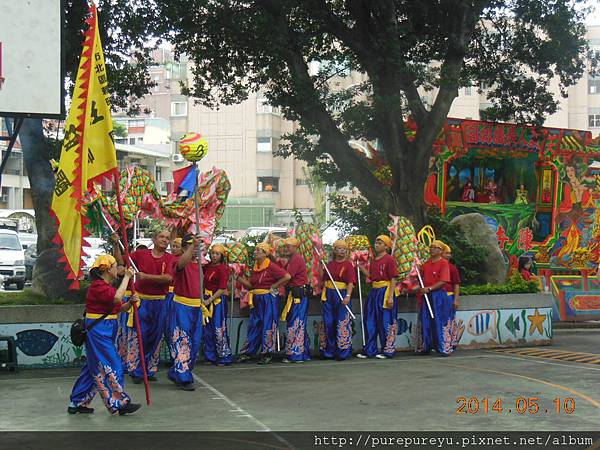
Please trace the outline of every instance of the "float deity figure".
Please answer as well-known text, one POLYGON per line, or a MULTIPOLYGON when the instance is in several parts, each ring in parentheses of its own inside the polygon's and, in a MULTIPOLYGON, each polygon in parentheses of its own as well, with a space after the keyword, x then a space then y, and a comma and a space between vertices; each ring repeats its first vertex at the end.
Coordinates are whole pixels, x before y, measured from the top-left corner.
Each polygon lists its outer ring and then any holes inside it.
POLYGON ((490 178, 486 184, 484 188, 487 194, 488 198, 488 203, 497 203, 497 196, 496 198, 498 187, 497 189, 497 185, 493 179, 494 178, 490 178))
POLYGON ((519 186, 519 188, 516 192, 516 196, 514 204, 527 204, 529 203, 528 198, 528 192, 525 187, 525 185, 521 183, 519 186))
POLYGON ((561 202, 559 206, 559 213, 557 219, 560 229, 560 236, 551 254, 556 254, 557 262, 567 265, 571 259, 574 251, 581 246, 582 241, 584 237, 583 233, 586 226, 586 222, 591 222, 593 213, 594 203, 590 189, 582 183, 581 177, 577 172, 576 165, 572 163, 565 166, 566 180, 562 182, 563 193, 561 202))
POLYGON ((473 187, 472 183, 470 179, 468 179, 465 183, 463 187, 463 189, 461 197, 461 201, 464 202, 474 202, 475 198, 475 191, 473 187))

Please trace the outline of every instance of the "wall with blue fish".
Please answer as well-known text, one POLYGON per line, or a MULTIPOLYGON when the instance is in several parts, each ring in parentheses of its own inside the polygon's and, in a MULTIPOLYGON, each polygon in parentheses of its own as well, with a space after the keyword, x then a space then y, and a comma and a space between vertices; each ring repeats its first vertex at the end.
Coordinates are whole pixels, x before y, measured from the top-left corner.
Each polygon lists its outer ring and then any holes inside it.
MULTIPOLYGON (((552 307, 501 309, 457 311, 456 318, 459 336, 459 348, 469 349, 524 345, 542 345, 551 343, 552 333, 552 307)), ((25 367, 39 367, 43 368, 80 366, 85 361, 85 352, 83 347, 76 347, 71 343, 69 333, 72 322, 63 323, 15 324, 0 324, 0 335, 15 336, 16 340, 19 365, 25 367)), ((411 351, 414 347, 417 316, 417 312, 400 312, 398 318, 398 330, 396 340, 396 348, 401 351, 411 351)), ((228 322, 231 346, 233 353, 237 354, 243 345, 246 338, 248 318, 235 317, 228 322)), ((308 322, 308 330, 312 352, 319 353, 319 331, 322 322, 320 315, 310 315, 308 322)), ((356 352, 362 348, 362 338, 360 320, 360 315, 356 314, 357 319, 353 325, 353 347, 356 352)), ((280 347, 282 352, 285 344, 285 324, 280 322, 280 347)), ((168 357, 166 348, 160 355, 168 357)))
POLYGON ((16 341, 18 362, 20 366, 49 368, 79 366, 84 360, 84 347, 75 347, 70 341, 70 331, 71 323, 41 323, 39 324, 0 324, 0 335, 13 336, 16 341))

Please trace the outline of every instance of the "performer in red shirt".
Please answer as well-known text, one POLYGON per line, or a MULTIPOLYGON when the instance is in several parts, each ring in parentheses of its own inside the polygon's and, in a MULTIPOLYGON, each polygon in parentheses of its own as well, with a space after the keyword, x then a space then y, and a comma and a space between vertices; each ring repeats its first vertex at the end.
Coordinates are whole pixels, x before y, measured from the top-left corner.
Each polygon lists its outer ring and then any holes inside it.
POLYGON ((349 358, 352 353, 352 320, 349 312, 345 305, 352 309, 351 295, 356 281, 356 271, 351 261, 348 260, 349 247, 345 240, 338 240, 333 245, 333 258, 327 265, 328 270, 332 277, 333 283, 329 277, 327 271, 323 271, 322 278, 325 283, 321 296, 322 306, 323 327, 320 333, 320 348, 321 354, 324 358, 342 360, 349 358))
POLYGON ((168 372, 168 378, 184 391, 195 391, 192 373, 201 344, 203 321, 205 308, 201 302, 199 268, 197 256, 198 246, 202 239, 189 234, 182 239, 182 254, 173 265, 174 294, 170 312, 168 331, 171 356, 174 362, 168 372))
POLYGON ((460 286, 461 280, 459 271, 455 264, 451 263, 452 253, 451 249, 446 243, 442 254, 443 258, 448 261, 450 278, 450 283, 445 284, 444 289, 447 293, 448 297, 452 300, 453 306, 453 311, 450 312, 449 318, 452 325, 451 329, 452 339, 452 348, 454 349, 458 346, 461 335, 456 321, 456 313, 460 304, 459 298, 460 294, 460 286))
POLYGON ((243 362, 251 359, 251 355, 256 354, 259 350, 263 355, 258 364, 268 364, 272 362, 272 355, 275 350, 275 342, 277 330, 278 310, 277 300, 279 287, 288 282, 291 277, 284 269, 273 263, 269 257, 273 253, 268 243, 261 243, 256 246, 254 254, 255 261, 250 280, 239 276, 238 281, 250 290, 250 298, 249 302, 250 314, 247 336, 247 340, 242 349, 238 362, 243 362))
POLYGON ((68 414, 93 413, 95 409, 88 407, 98 390, 106 407, 111 414, 118 412, 122 415, 136 412, 142 405, 131 403, 129 395, 124 392, 124 375, 122 363, 115 344, 118 327, 117 315, 121 311, 127 311, 132 307, 131 301, 139 301, 135 295, 126 303, 122 302, 128 283, 134 272, 128 268, 117 290, 110 284, 117 279, 117 262, 112 255, 100 255, 96 259, 90 271, 92 281, 86 293, 86 305, 85 324, 87 331, 85 343, 86 355, 86 362, 72 390, 68 414))
POLYGON ((286 304, 281 315, 281 320, 286 321, 287 327, 286 352, 286 356, 283 360, 284 363, 294 362, 299 363, 310 360, 310 347, 308 334, 306 329, 306 325, 308 320, 308 309, 309 305, 308 292, 309 287, 305 260, 297 251, 299 244, 298 238, 289 238, 286 240, 287 260, 286 269, 291 278, 286 287, 286 304))
POLYGON ((421 268, 424 287, 417 290, 421 293, 428 296, 434 316, 432 320, 426 301, 422 300, 419 314, 416 351, 422 354, 428 354, 433 347, 440 356, 447 356, 453 351, 453 344, 452 333, 455 326, 454 315, 455 310, 453 300, 444 289, 445 285, 451 282, 448 261, 442 257, 442 253, 446 246, 442 241, 436 240, 430 244, 430 258, 421 268))
POLYGON ((374 247, 376 257, 371 261, 369 272, 364 268, 360 268, 369 278, 372 284, 372 288, 366 301, 365 316, 364 320, 366 344, 362 353, 357 354, 357 358, 366 358, 375 357, 379 359, 384 359, 395 356, 395 342, 397 331, 396 278, 398 274, 395 260, 388 252, 392 247, 392 241, 387 235, 379 235, 376 240, 374 247), (378 351, 377 339, 378 337, 382 351, 378 351))
MULTIPOLYGON (((131 255, 131 259, 139 271, 136 275, 135 289, 141 301, 139 312, 139 316, 148 376, 149 381, 156 381, 156 374, 158 367, 161 337, 162 338, 166 321, 166 298, 172 279, 172 266, 173 256, 166 251, 170 241, 170 233, 166 230, 158 230, 153 235, 153 248, 134 251, 131 255)), ((142 374, 139 356, 137 335, 131 315, 128 324, 131 329, 128 335, 127 369, 134 383, 138 384, 142 382, 142 374)), ((117 259, 121 257, 120 253, 117 259)))
POLYGON ((211 261, 208 265, 204 266, 204 276, 205 302, 208 306, 210 315, 210 320, 205 324, 203 336, 204 352, 207 361, 221 366, 231 364, 232 360, 232 354, 230 346, 227 328, 227 294, 229 278, 229 269, 226 263, 227 250, 223 245, 217 244, 211 247, 210 252, 210 257, 211 261))

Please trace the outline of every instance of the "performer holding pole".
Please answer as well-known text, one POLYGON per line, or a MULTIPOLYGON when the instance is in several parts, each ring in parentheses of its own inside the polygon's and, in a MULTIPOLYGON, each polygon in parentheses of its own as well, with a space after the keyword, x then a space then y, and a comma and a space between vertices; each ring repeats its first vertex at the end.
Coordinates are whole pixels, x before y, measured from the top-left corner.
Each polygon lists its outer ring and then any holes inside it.
MULTIPOLYGON (((140 327, 136 326, 132 341, 129 342, 128 363, 128 371, 134 383, 141 383, 143 375, 143 365, 147 368, 149 381, 156 381, 160 349, 160 344, 166 321, 166 298, 169 286, 173 279, 171 275, 173 256, 166 252, 170 238, 170 233, 166 230, 159 229, 154 232, 152 237, 154 245, 152 249, 143 249, 135 251, 131 254, 131 260, 140 271, 136 275, 135 288, 141 301, 139 309, 140 327), (138 357, 139 350, 135 344, 135 339, 141 334, 143 342, 144 357, 138 357)), ((129 327, 133 325, 130 316, 129 327)))
POLYGON ((286 303, 281 316, 281 321, 286 321, 287 331, 287 335, 285 348, 286 356, 282 362, 287 363, 293 362, 298 363, 310 360, 310 345, 306 325, 308 320, 309 294, 309 290, 308 279, 305 260, 298 252, 299 240, 295 238, 289 238, 285 241, 287 253, 287 263, 285 267, 291 278, 286 287, 286 303))
POLYGON ((208 307, 211 320, 207 322, 204 328, 203 339, 205 356, 207 361, 222 366, 231 364, 232 358, 227 326, 227 289, 229 278, 229 270, 226 263, 227 250, 223 245, 217 244, 211 247, 210 252, 211 262, 203 267, 204 277, 206 284, 204 294, 204 303, 208 307))
POLYGON ((197 249, 201 241, 201 237, 188 234, 182 240, 182 247, 183 253, 174 264, 174 294, 171 306, 168 329, 170 351, 174 362, 168 372, 168 378, 175 383, 183 391, 195 391, 194 382, 192 373, 201 345, 203 329, 203 319, 208 311, 201 300, 200 281, 198 274, 201 269, 197 255, 197 249))
POLYGON ((328 273, 332 275, 333 280, 328 280, 324 273, 322 278, 325 282, 321 297, 322 305, 323 331, 324 335, 321 339, 320 351, 323 358, 330 359, 344 360, 352 356, 352 337, 351 316, 348 310, 352 308, 351 296, 356 280, 356 275, 353 265, 348 259, 348 245, 345 240, 338 240, 333 245, 333 259, 326 265, 328 273))
POLYGON ((366 301, 365 321, 366 335, 366 344, 362 352, 356 356, 361 359, 373 357, 384 359, 395 356, 395 343, 397 328, 396 278, 398 274, 395 259, 387 252, 392 246, 392 240, 386 235, 379 235, 374 244, 375 258, 371 261, 369 272, 364 268, 360 268, 369 278, 372 284, 372 288, 366 301), (378 351, 377 339, 381 345, 381 351, 378 351))
POLYGON ((442 257, 442 253, 446 246, 442 241, 434 240, 430 245, 430 258, 421 268, 423 274, 422 287, 418 290, 421 294, 430 296, 432 312, 428 311, 422 301, 420 308, 417 333, 416 352, 422 354, 427 354, 434 348, 440 356, 448 356, 452 350, 452 335, 450 328, 452 324, 449 320, 449 316, 453 310, 453 303, 443 288, 445 284, 450 283, 450 272, 447 260, 442 257), (435 314, 433 319, 431 313, 435 314))
POLYGON ((127 269, 118 290, 111 285, 117 278, 117 261, 110 255, 100 255, 96 259, 90 271, 92 281, 86 293, 86 307, 85 324, 87 331, 85 342, 86 356, 86 363, 82 368, 81 373, 72 390, 68 410, 68 414, 93 413, 94 409, 88 406, 98 390, 106 407, 111 414, 117 412, 121 415, 135 413, 142 405, 131 402, 129 395, 124 391, 124 375, 121 362, 115 346, 116 335, 118 327, 117 316, 120 311, 128 311, 132 306, 132 302, 137 301, 137 296, 132 296, 129 302, 122 303, 123 296, 134 271, 131 268, 127 269))
POLYGON ((284 269, 273 263, 269 257, 272 252, 271 247, 266 243, 261 243, 256 246, 254 254, 255 261, 250 280, 243 277, 238 277, 238 281, 250 290, 249 299, 250 315, 246 342, 242 348, 238 362, 244 362, 250 360, 252 355, 260 351, 262 356, 258 364, 268 364, 272 362, 272 356, 275 350, 278 319, 278 288, 288 282, 291 277, 284 269))

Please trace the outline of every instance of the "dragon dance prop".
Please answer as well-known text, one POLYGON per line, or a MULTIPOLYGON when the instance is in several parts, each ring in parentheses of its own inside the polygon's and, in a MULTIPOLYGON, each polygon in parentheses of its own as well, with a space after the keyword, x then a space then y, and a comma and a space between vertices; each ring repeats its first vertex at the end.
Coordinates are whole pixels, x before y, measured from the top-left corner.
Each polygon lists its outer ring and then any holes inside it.
POLYGON ((400 216, 390 216, 393 222, 387 227, 393 239, 392 254, 397 263, 398 277, 402 279, 406 278, 409 274, 413 266, 415 261, 419 256, 419 247, 417 237, 413 225, 407 218, 400 216))
MULTIPOLYGON (((193 198, 187 199, 177 198, 173 192, 164 200, 156 188, 155 181, 151 174, 146 170, 139 167, 129 167, 121 172, 120 183, 121 199, 123 206, 123 216, 128 227, 132 226, 136 217, 158 219, 171 228, 177 228, 186 232, 194 232, 196 220, 193 198)), ((198 178, 198 190, 200 233, 205 248, 209 247, 218 222, 222 217, 231 186, 226 173, 222 170, 214 168, 209 171, 200 174, 198 178)), ((119 224, 116 197, 107 197, 103 195, 99 187, 95 186, 92 192, 88 193, 83 203, 87 208, 87 215, 93 225, 97 226, 100 222, 98 208, 105 214, 112 226, 116 228, 119 224)))
MULTIPOLYGON (((250 258, 246 247, 240 242, 235 242, 226 244, 228 255, 228 261, 230 269, 232 273, 232 279, 235 277, 244 276, 248 275, 250 264, 250 258)), ((248 292, 242 284, 236 281, 232 286, 232 295, 237 298, 240 298, 240 308, 244 302, 247 306, 247 298, 248 292)))
POLYGON ((360 265, 367 264, 372 257, 373 254, 371 246, 367 236, 361 235, 349 236, 345 239, 349 246, 351 253, 351 260, 355 263, 357 271, 357 278, 359 297, 359 301, 361 316, 361 327, 363 348, 366 344, 365 338, 363 304, 360 270, 360 265))
POLYGON ((321 282, 318 269, 324 250, 319 230, 314 224, 304 223, 300 223, 294 230, 294 237, 299 240, 299 246, 298 250, 302 256, 306 264, 307 272, 309 283, 312 287, 315 294, 319 294, 321 290, 321 282))

